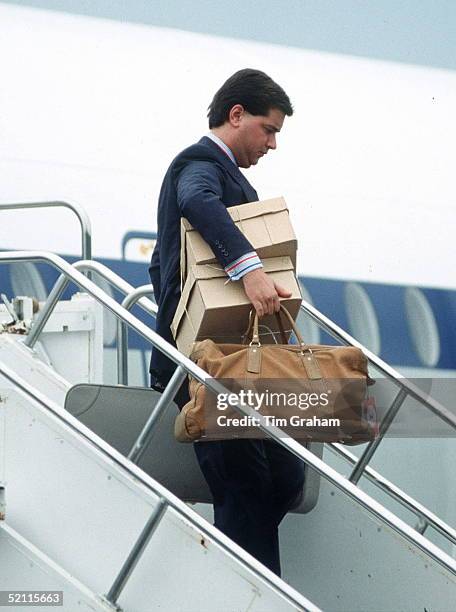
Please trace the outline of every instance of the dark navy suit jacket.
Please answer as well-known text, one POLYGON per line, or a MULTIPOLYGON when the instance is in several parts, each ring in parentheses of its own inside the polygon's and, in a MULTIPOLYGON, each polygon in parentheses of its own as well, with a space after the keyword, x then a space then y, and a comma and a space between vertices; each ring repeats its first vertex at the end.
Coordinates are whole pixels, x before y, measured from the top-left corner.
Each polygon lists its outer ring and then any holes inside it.
MULTIPOLYGON (((258 195, 237 167, 222 149, 209 138, 203 137, 200 141, 181 152, 172 162, 164 178, 159 198, 157 224, 158 228, 156 245, 153 253, 149 271, 158 307, 156 330, 165 339, 175 345, 170 328, 180 297, 180 220, 183 216, 196 228, 211 247, 220 263, 224 268, 254 248, 235 225, 226 209, 230 206, 258 200, 258 195)), ((152 384, 159 383, 165 385, 175 369, 176 365, 154 347, 151 362, 152 384)))

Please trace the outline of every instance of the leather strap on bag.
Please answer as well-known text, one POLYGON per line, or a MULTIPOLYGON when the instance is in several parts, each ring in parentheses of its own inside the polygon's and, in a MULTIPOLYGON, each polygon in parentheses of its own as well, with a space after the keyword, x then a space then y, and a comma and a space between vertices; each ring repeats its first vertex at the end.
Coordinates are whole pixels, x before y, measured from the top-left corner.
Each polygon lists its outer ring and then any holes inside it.
POLYGON ((280 305, 280 315, 284 314, 288 320, 299 343, 301 348, 301 359, 306 371, 307 375, 310 380, 317 380, 322 379, 322 375, 320 367, 317 360, 314 355, 312 350, 304 341, 293 319, 287 309, 282 305, 280 305))
POLYGON ((280 315, 280 313, 276 312, 275 315, 278 325, 282 340, 283 344, 287 344, 288 342, 287 336, 280 315))
POLYGON ((249 345, 247 356, 247 372, 259 374, 261 371, 261 344, 259 338, 259 329, 258 316, 256 311, 253 318, 253 328, 252 339, 249 345))
MULTIPOLYGON (((287 309, 280 303, 280 311, 275 313, 279 328, 280 333, 284 344, 288 344, 286 333, 281 319, 281 315, 284 314, 290 323, 291 327, 297 338, 301 347, 308 348, 304 342, 300 333, 297 328, 293 319, 287 309)), ((244 342, 246 343, 253 330, 252 342, 259 341, 259 335, 258 331, 259 327, 259 320, 258 315, 255 310, 251 309, 250 314, 249 324, 244 336, 244 342)))
MULTIPOLYGON (((310 380, 317 380, 322 379, 322 375, 320 367, 310 347, 305 343, 290 314, 286 308, 281 303, 280 308, 280 312, 276 314, 277 319, 282 337, 285 339, 284 344, 287 344, 285 331, 281 319, 281 315, 284 315, 288 320, 299 343, 301 349, 300 354, 303 365, 310 380)), ((258 326, 258 316, 255 311, 253 318, 253 330, 252 339, 249 345, 247 361, 247 371, 254 373, 260 373, 261 367, 261 344, 259 339, 258 326)), ((246 340, 252 329, 252 317, 250 317, 249 327, 246 334, 246 340)))
MULTIPOLYGON (((243 339, 242 343, 247 344, 249 339, 252 332, 254 321, 254 309, 252 309, 249 314, 249 323, 247 329, 243 335, 243 339)), ((278 324, 279 331, 283 345, 288 343, 286 332, 283 325, 282 321, 279 315, 279 313, 275 313, 278 324)), ((272 331, 271 333, 272 337, 273 335, 272 331)))

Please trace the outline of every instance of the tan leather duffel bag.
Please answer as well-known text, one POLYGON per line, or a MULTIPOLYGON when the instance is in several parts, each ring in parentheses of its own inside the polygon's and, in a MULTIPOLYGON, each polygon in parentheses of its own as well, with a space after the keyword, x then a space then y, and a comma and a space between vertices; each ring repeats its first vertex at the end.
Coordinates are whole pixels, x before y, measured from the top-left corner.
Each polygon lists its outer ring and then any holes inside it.
MULTIPOLYGON (((367 384, 373 382, 368 378, 367 359, 361 350, 355 347, 305 344, 290 314, 282 305, 281 313, 292 327, 299 344, 287 344, 285 332, 278 313, 283 344, 260 344, 257 315, 253 316, 246 334, 246 341, 251 340, 249 344, 217 344, 209 339, 196 343, 190 358, 213 377, 220 380, 230 392, 241 394, 245 405, 267 417, 269 424, 279 426, 286 435, 298 439, 329 442, 340 441, 349 444, 362 443, 375 438, 375 423, 365 417, 367 384)), ((255 422, 254 416, 247 417, 235 410, 229 396, 216 396, 197 380, 190 377, 189 390, 191 400, 185 405, 175 421, 175 438, 182 442, 238 438, 263 438, 267 436, 255 422)))

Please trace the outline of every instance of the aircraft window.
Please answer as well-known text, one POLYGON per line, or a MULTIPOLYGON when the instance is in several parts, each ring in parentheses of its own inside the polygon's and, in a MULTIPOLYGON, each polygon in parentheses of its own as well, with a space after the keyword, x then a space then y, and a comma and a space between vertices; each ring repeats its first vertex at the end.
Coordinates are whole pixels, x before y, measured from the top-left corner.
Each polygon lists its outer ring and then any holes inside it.
POLYGON ((381 339, 378 321, 372 301, 364 288, 357 283, 347 283, 344 290, 345 306, 351 335, 375 354, 379 355, 381 348, 381 339))
POLYGON ((39 301, 46 301, 48 294, 40 273, 34 264, 29 262, 18 262, 11 266, 10 267, 10 280, 13 293, 12 297, 25 296, 35 298, 39 301))
POLYGON ((405 291, 405 307, 409 332, 417 354, 423 365, 430 367, 435 367, 439 361, 440 353, 440 341, 439 334, 435 318, 431 307, 425 295, 420 289, 411 287, 405 291))
MULTIPOLYGON (((296 321, 298 328, 305 342, 309 344, 318 344, 320 341, 320 330, 317 324, 304 312, 300 311, 296 321)), ((314 306, 310 293, 301 281, 299 281, 303 300, 314 306)))

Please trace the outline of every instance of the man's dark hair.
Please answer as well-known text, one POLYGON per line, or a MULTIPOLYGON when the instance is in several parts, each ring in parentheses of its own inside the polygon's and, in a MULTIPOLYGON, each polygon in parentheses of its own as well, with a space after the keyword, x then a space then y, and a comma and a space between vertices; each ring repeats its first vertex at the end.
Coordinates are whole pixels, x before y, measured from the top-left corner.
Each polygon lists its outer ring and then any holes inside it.
POLYGON ((251 69, 243 69, 232 75, 217 92, 208 108, 209 128, 215 128, 224 124, 228 119, 231 108, 237 104, 242 105, 246 111, 252 115, 267 115, 271 109, 278 109, 288 116, 293 115, 293 109, 288 96, 283 89, 262 71, 251 69))

